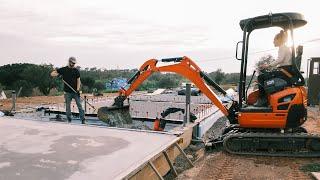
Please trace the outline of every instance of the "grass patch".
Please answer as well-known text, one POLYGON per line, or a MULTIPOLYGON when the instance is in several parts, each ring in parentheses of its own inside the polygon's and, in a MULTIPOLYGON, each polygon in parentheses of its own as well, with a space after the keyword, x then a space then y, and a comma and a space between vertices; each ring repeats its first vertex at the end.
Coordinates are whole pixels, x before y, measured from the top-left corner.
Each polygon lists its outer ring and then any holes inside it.
POLYGON ((119 91, 120 90, 103 90, 103 93, 115 93, 119 91))
POLYGON ((308 164, 301 166, 300 170, 304 171, 305 172, 320 172, 320 163, 310 163, 312 164, 308 164))

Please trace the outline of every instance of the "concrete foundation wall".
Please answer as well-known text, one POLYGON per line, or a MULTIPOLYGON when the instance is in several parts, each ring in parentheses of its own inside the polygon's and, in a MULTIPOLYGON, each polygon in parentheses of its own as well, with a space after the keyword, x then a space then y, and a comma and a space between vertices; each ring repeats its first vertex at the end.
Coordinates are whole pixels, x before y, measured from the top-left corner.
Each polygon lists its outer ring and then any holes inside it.
MULTIPOLYGON (((159 179, 153 169, 148 165, 143 168, 137 174, 133 175, 130 179, 135 180, 155 180, 159 179)), ((179 137, 182 138, 178 142, 179 146, 183 149, 184 149, 190 145, 192 137, 193 129, 193 127, 197 124, 192 123, 187 126, 183 129, 183 134, 179 137)), ((166 175, 170 170, 170 167, 163 154, 159 154, 161 155, 153 161, 152 161, 155 166, 162 176, 166 175)), ((178 149, 176 147, 172 146, 165 152, 167 152, 170 159, 173 162, 180 153, 178 149)))
MULTIPOLYGON (((142 101, 135 101, 131 100, 130 103, 130 114, 132 118, 141 118, 154 119, 161 116, 161 113, 165 110, 170 107, 173 107, 185 109, 185 103, 167 102, 142 101)), ((207 113, 209 113, 208 109, 213 107, 213 105, 211 104, 198 104, 192 103, 191 106, 191 112, 197 116, 198 118, 202 118, 199 116, 203 116, 207 113)), ((166 117, 166 119, 175 120, 183 120, 185 115, 181 112, 177 112, 171 114, 166 117)))
MULTIPOLYGON (((172 94, 162 94, 152 95, 144 94, 142 95, 134 95, 130 97, 130 100, 137 101, 151 101, 168 102, 185 103, 186 97, 182 95, 172 94)), ((197 104, 209 104, 212 102, 205 96, 191 96, 191 102, 197 104)))

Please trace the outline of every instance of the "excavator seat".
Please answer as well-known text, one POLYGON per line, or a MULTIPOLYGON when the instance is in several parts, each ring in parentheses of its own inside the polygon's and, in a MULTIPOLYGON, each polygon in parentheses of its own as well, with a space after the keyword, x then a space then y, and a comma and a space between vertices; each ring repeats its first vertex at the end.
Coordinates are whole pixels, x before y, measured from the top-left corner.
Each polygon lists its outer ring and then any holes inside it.
POLYGON ((283 73, 278 69, 277 69, 270 72, 265 72, 261 74, 258 76, 259 88, 262 92, 262 94, 266 93, 267 94, 271 94, 282 90, 286 87, 291 86, 291 81, 286 77, 284 73, 283 73))
POLYGON ((295 59, 295 62, 294 62, 298 70, 302 69, 301 68, 301 64, 303 51, 303 47, 304 46, 300 45, 296 48, 296 53, 297 55, 295 59))
POLYGON ((302 72, 300 71, 301 67, 301 63, 303 51, 303 46, 299 45, 296 49, 296 53, 297 55, 293 62, 293 81, 295 86, 304 86, 305 82, 303 75, 302 77, 302 72))
POLYGON ((284 79, 278 78, 272 78, 270 79, 269 79, 265 81, 264 82, 263 86, 264 90, 267 94, 270 94, 281 91, 282 90, 286 87, 288 86, 287 80, 286 82, 284 79))

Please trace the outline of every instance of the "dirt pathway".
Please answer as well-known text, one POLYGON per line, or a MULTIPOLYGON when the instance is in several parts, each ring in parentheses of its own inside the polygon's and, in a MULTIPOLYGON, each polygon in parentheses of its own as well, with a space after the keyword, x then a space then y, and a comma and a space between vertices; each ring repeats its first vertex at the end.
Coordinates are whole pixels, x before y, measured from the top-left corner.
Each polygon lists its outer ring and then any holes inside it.
POLYGON ((320 162, 319 159, 291 158, 262 157, 255 157, 232 155, 222 152, 206 155, 205 159, 197 163, 195 169, 190 169, 186 171, 178 177, 179 180, 192 179, 232 179, 236 180, 251 179, 263 180, 264 179, 297 179, 302 180, 311 178, 308 173, 303 173, 300 169, 301 166, 306 164, 320 162))

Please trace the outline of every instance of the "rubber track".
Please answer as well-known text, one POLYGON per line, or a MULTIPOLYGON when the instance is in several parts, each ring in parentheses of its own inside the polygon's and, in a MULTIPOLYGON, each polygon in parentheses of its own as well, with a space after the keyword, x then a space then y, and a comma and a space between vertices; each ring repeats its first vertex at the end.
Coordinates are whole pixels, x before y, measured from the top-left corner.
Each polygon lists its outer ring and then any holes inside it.
MULTIPOLYGON (((297 140, 302 138, 305 139, 309 139, 305 140, 305 147, 309 146, 306 144, 308 140, 311 139, 316 139, 320 146, 320 136, 306 133, 269 133, 257 132, 258 133, 249 132, 247 133, 231 133, 224 138, 223 146, 226 151, 232 154, 249 155, 270 156, 274 156, 295 157, 320 157, 320 150, 316 151, 308 149, 304 149, 304 151, 297 151, 296 148, 295 148, 290 151, 278 151, 273 147, 269 147, 273 149, 272 151, 257 151, 253 149, 251 151, 247 151, 248 147, 242 148, 240 149, 245 149, 245 151, 243 150, 232 150, 228 145, 228 144, 233 142, 228 142, 236 139, 244 139, 244 138, 248 139, 252 138, 259 139, 259 141, 263 140, 270 139, 287 139, 289 144, 289 140, 297 139, 297 140)), ((253 147, 251 146, 250 145, 249 149, 253 147)), ((242 143, 241 146, 243 145, 242 143)))

